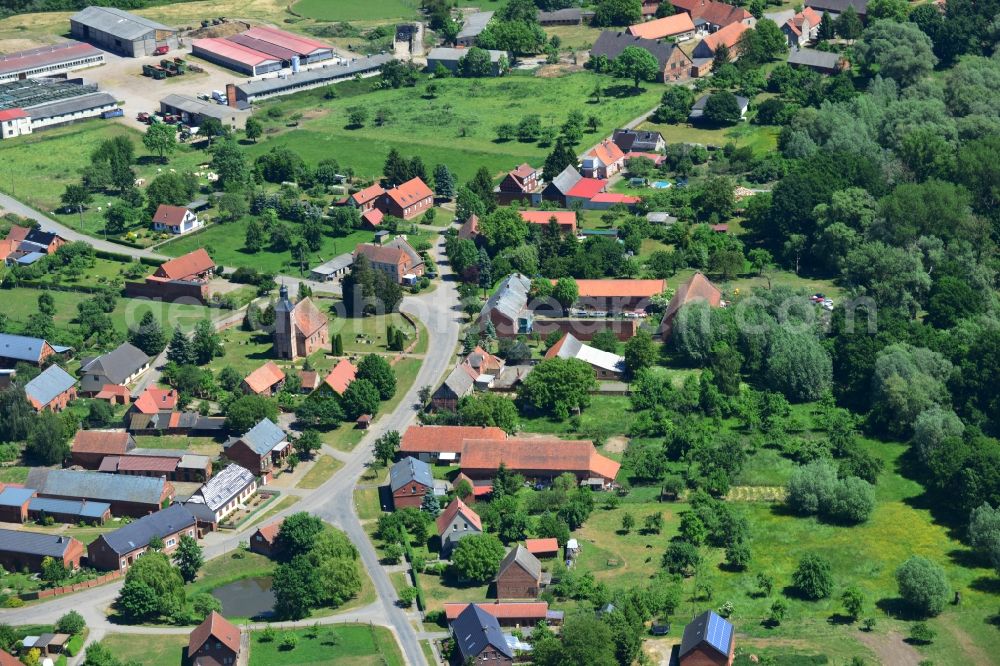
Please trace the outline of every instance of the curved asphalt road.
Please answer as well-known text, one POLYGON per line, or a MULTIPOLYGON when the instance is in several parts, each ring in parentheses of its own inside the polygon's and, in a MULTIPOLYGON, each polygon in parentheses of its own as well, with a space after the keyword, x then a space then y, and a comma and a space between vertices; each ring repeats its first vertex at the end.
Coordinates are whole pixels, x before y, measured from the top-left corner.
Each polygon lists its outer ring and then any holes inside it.
MULTIPOLYGON (((372 457, 373 442, 389 430, 403 431, 414 420, 418 406, 418 393, 421 386, 437 384, 453 362, 463 320, 457 292, 447 262, 441 261, 438 266, 444 282, 430 294, 405 298, 400 309, 424 322, 431 341, 416 379, 395 410, 379 418, 364 439, 350 454, 335 456, 346 463, 327 482, 305 496, 293 507, 277 514, 276 518, 300 511, 308 511, 343 530, 357 547, 363 564, 375 584, 379 601, 366 607, 321 619, 320 623, 363 621, 389 626, 398 638, 407 664, 426 664, 415 628, 402 610, 395 605, 396 592, 358 518, 353 495, 354 488, 372 457)), ((189 630, 163 628, 127 627, 112 624, 106 616, 107 608, 117 596, 121 583, 113 583, 26 607, 0 611, 0 622, 16 625, 51 623, 73 608, 83 614, 91 630, 90 641, 97 640, 107 633, 181 633, 189 630)), ((154 252, 128 248, 80 233, 5 195, 0 194, 0 207, 25 217, 33 218, 68 239, 85 241, 100 250, 157 259, 166 258, 154 252)), ((210 533, 203 542, 205 558, 211 559, 233 550, 253 532, 254 527, 237 532, 210 533)), ((444 258, 444 240, 441 236, 436 251, 438 257, 444 258)))

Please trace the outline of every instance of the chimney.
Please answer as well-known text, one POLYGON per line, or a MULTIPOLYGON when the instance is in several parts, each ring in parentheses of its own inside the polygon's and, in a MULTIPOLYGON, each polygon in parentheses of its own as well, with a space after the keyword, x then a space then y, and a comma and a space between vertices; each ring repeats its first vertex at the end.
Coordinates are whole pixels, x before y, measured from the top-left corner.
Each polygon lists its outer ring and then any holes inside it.
POLYGON ((237 105, 236 90, 234 83, 227 83, 226 87, 226 91, 227 105, 235 109, 237 105))

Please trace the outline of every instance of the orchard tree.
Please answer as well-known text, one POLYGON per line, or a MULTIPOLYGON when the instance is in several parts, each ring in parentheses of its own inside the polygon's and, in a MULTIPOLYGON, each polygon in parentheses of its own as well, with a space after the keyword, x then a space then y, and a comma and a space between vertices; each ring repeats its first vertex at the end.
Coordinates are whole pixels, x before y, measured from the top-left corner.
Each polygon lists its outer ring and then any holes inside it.
POLYGON ((247 119, 245 127, 245 134, 247 138, 256 143, 263 133, 263 126, 260 120, 255 117, 251 117, 247 119))
POLYGON ((68 184, 60 199, 62 205, 66 208, 77 212, 80 219, 81 229, 83 225, 82 213, 86 206, 92 202, 93 198, 89 190, 81 184, 68 184))
POLYGON ((657 349, 649 332, 640 329, 625 345, 624 356, 627 369, 630 376, 635 377, 638 372, 655 364, 657 357, 657 349))
POLYGON ((149 125, 143 137, 143 145, 151 152, 157 154, 162 162, 166 162, 165 157, 173 153, 177 148, 176 130, 174 126, 166 123, 154 123, 149 125))

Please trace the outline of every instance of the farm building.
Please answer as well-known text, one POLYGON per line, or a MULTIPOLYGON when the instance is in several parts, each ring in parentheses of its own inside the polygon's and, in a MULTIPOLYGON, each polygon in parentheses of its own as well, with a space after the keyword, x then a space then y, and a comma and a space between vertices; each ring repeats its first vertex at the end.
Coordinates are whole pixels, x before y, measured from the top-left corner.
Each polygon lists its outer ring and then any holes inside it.
MULTIPOLYGON (((438 47, 431 50, 427 57, 427 69, 431 72, 435 71, 439 64, 451 72, 457 72, 460 66, 460 60, 469 53, 469 49, 457 48, 438 47)), ((493 76, 501 76, 504 72, 506 52, 498 50, 487 50, 491 63, 493 76)))
POLYGON ((231 106, 221 105, 180 94, 169 94, 160 101, 160 109, 163 114, 179 115, 184 123, 193 126, 199 126, 206 117, 217 118, 223 125, 233 129, 243 129, 250 114, 249 110, 244 110, 231 106))
POLYGON ((56 44, 7 54, 0 56, 0 82, 22 79, 27 77, 50 76, 104 64, 104 53, 92 45, 74 41, 65 41, 56 44))
POLYGON ((117 108, 117 102, 111 94, 100 92, 95 84, 84 84, 79 80, 71 81, 52 79, 25 79, 0 84, 0 138, 6 139, 31 133, 42 128, 64 124, 98 116, 105 111, 117 108))
POLYGON ((254 76, 280 70, 284 67, 297 68, 299 64, 308 64, 334 58, 333 48, 316 40, 266 26, 259 26, 226 38, 208 38, 196 40, 192 43, 192 53, 207 60, 242 73, 254 76))
POLYGON ((76 39, 89 42, 103 49, 131 57, 152 56, 158 47, 166 46, 170 49, 178 48, 177 30, 146 18, 111 7, 89 6, 70 17, 70 33, 76 39))
POLYGON ((196 39, 192 43, 192 55, 199 57, 222 66, 247 75, 255 76, 280 70, 282 66, 281 60, 246 46, 225 39, 215 38, 196 39))
POLYGON ((167 479, 101 473, 92 471, 56 470, 32 468, 25 485, 36 489, 39 497, 58 499, 96 501, 109 503, 113 515, 137 518, 156 511, 170 503, 175 493, 173 485, 167 479))
POLYGON ((352 78, 357 75, 363 76, 376 74, 384 64, 395 58, 390 54, 380 54, 356 59, 341 65, 327 65, 306 71, 294 72, 288 75, 236 85, 236 99, 242 102, 250 102, 275 96, 292 94, 299 91, 327 85, 352 78))
POLYGON ((486 11, 484 12, 477 12, 470 14, 466 17, 462 28, 456 37, 455 43, 459 46, 473 46, 480 33, 484 30, 494 15, 494 11, 486 11))

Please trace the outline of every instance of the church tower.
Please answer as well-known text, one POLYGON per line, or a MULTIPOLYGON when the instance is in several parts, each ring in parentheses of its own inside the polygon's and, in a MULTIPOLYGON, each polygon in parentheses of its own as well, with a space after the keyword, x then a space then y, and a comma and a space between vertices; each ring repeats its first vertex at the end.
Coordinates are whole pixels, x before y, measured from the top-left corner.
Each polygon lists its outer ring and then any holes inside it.
POLYGON ((279 358, 292 359, 296 358, 297 337, 294 324, 294 306, 289 298, 287 287, 282 283, 279 292, 279 300, 275 305, 274 344, 275 352, 279 358))

